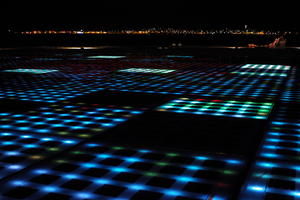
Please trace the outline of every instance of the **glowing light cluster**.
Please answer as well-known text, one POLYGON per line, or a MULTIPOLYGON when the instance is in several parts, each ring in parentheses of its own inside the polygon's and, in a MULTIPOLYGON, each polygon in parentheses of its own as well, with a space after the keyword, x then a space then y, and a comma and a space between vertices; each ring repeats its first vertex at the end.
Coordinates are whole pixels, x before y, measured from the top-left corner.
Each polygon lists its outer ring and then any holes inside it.
POLYGON ((287 77, 287 74, 285 73, 272 73, 256 72, 230 72, 233 74, 245 75, 256 76, 276 76, 287 77))
POLYGON ((269 161, 257 160, 254 167, 250 173, 251 175, 247 181, 245 187, 246 188, 242 193, 240 199, 246 200, 261 199, 271 199, 278 200, 289 199, 300 200, 300 193, 299 186, 300 182, 299 179, 300 167, 298 164, 294 164, 281 163, 269 161))
POLYGON ((134 149, 121 146, 111 146, 94 143, 87 143, 67 153, 64 158, 55 160, 31 169, 9 181, 1 188, 0 197, 7 198, 39 199, 48 197, 54 199, 132 199, 164 199, 169 200, 177 198, 181 199, 202 199, 212 195, 214 199, 229 199, 232 195, 233 184, 235 184, 241 168, 245 163, 241 160, 230 157, 219 157, 208 155, 198 155, 190 154, 188 155, 176 152, 171 152, 157 151, 149 149, 134 149))
POLYGON ((290 70, 291 68, 291 66, 280 65, 276 65, 262 64, 247 64, 240 67, 243 69, 265 69, 280 70, 290 70))
POLYGON ((0 131, 0 179, 4 178, 17 172, 31 165, 36 162, 61 151, 72 146, 77 144, 79 141, 72 139, 64 139, 56 137, 50 137, 40 136, 29 134, 21 134, 17 133, 7 132, 0 131))
POLYGON ((260 151, 260 156, 266 158, 273 159, 271 160, 300 161, 300 121, 299 117, 300 111, 299 107, 286 104, 280 104, 278 109, 271 123, 268 131, 263 141, 263 144, 260 151))
POLYGON ((280 99, 283 102, 300 102, 300 93, 299 89, 300 85, 298 78, 297 79, 296 69, 293 69, 291 73, 291 75, 287 81, 285 85, 285 87, 283 91, 282 92, 280 99))
POLYGON ((17 69, 5 70, 2 72, 8 72, 21 73, 25 73, 38 74, 42 74, 54 72, 58 72, 58 70, 41 69, 26 69, 20 68, 22 69, 17 69))
POLYGON ((165 69, 160 69, 144 68, 128 68, 130 69, 125 69, 119 70, 119 72, 123 72, 136 73, 154 73, 163 74, 170 73, 175 71, 177 70, 165 69))
POLYGON ((32 110, 25 113, 0 113, 1 118, 0 121, 0 129, 30 132, 44 134, 54 134, 72 136, 82 138, 87 138, 92 136, 125 121, 134 115, 141 114, 142 111, 135 110, 131 107, 103 107, 97 104, 72 103, 68 102, 64 102, 58 105, 54 104, 47 107, 42 107, 36 110, 32 110))
POLYGON ((172 101, 161 106, 156 111, 163 111, 181 113, 197 114, 202 115, 224 116, 242 118, 265 119, 267 119, 270 112, 272 110, 273 104, 271 103, 247 102, 230 100, 218 100, 198 99, 180 98, 172 101))
POLYGON ((278 160, 286 160, 299 161, 300 159, 300 135, 299 128, 300 124, 298 123, 288 123, 277 121, 272 121, 272 124, 269 131, 267 132, 260 154, 261 157, 270 158, 278 160))

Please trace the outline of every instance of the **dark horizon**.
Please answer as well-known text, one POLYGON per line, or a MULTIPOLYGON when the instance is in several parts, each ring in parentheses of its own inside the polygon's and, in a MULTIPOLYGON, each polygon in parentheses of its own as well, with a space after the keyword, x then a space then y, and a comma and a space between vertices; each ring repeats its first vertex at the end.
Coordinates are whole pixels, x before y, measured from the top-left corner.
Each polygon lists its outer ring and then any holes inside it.
POLYGON ((238 2, 228 1, 224 2, 212 1, 203 1, 198 3, 184 2, 161 3, 144 1, 139 3, 127 1, 122 3, 115 1, 94 3, 87 1, 83 3, 74 2, 70 3, 61 3, 53 1, 34 2, 34 1, 19 2, 9 1, 3 7, 4 12, 1 13, 3 21, 1 27, 3 30, 12 29, 22 30, 27 29, 55 29, 86 28, 90 29, 102 27, 107 29, 112 28, 129 28, 170 27, 183 29, 212 28, 221 28, 228 27, 237 28, 242 27, 246 24, 250 27, 284 30, 300 30, 300 23, 297 19, 297 15, 296 6, 287 2, 279 4, 274 2, 268 4, 264 4, 255 1, 247 2, 238 2))

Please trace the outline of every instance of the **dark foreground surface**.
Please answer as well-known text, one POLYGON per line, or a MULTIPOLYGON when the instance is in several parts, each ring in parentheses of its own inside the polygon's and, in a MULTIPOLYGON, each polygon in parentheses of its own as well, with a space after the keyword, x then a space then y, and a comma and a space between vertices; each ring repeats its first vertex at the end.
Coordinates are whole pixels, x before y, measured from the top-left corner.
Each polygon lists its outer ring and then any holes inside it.
POLYGON ((300 198, 299 182, 300 166, 299 162, 300 152, 299 116, 300 112, 299 73, 299 50, 295 48, 279 49, 213 48, 185 47, 176 48, 140 47, 102 47, 42 48, 0 49, 0 199, 7 200, 19 199, 66 200, 130 199, 145 200, 189 200, 198 199, 213 200, 236 199, 295 200, 300 198))

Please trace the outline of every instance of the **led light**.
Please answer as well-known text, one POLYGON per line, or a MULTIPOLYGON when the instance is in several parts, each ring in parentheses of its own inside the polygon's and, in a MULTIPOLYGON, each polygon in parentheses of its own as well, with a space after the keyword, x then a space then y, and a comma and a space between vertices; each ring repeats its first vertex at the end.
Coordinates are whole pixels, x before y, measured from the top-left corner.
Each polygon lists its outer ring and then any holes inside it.
POLYGON ((75 179, 79 177, 78 175, 74 174, 66 174, 62 177, 69 179, 75 179))
POLYGON ((8 169, 14 170, 17 170, 23 168, 21 165, 10 165, 9 164, 8 169))
POLYGON ((27 185, 27 183, 21 180, 14 180, 16 181, 12 181, 11 184, 15 186, 23 186, 27 185))
POLYGON ((260 186, 249 186, 248 188, 251 190, 259 192, 261 192, 265 191, 265 188, 260 186))
POLYGON ((95 183, 100 184, 108 184, 112 181, 105 179, 95 179, 95 183))
POLYGON ((178 196, 182 194, 182 192, 174 190, 166 190, 163 192, 167 195, 174 196, 178 196))
POLYGON ((186 182, 193 181, 194 179, 190 177, 180 176, 182 177, 177 177, 178 182, 179 181, 186 182))
POLYGON ((59 188, 52 186, 46 186, 41 189, 44 190, 46 192, 56 192, 60 189, 59 188))
POLYGON ((129 188, 135 190, 144 190, 147 188, 143 185, 133 184, 134 185, 130 185, 129 188))

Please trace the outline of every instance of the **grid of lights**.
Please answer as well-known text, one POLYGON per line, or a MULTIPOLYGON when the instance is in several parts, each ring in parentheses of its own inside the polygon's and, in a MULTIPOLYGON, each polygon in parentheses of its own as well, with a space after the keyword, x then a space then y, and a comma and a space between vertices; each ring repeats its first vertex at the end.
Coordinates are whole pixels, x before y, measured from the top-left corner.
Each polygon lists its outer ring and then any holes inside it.
POLYGON ((299 191, 300 182, 299 178, 300 174, 300 167, 299 163, 300 151, 300 133, 299 129, 300 125, 299 115, 300 111, 298 104, 280 104, 276 113, 264 138, 258 153, 258 157, 253 168, 250 172, 250 177, 246 182, 245 186, 246 190, 242 194, 240 199, 246 200, 255 199, 291 200, 289 199, 300 200, 300 189, 299 191))
POLYGON ((290 70, 291 68, 291 66, 278 65, 274 65, 260 64, 248 64, 241 66, 242 69, 246 68, 247 69, 264 69, 279 70, 290 70))
POLYGON ((265 137, 259 154, 261 157, 268 158, 273 160, 290 161, 300 161, 300 130, 299 132, 300 123, 299 116, 300 112, 300 108, 296 106, 292 106, 287 104, 280 104, 275 116, 271 122, 269 129, 265 137))
POLYGON ((272 73, 256 72, 241 72, 238 71, 234 72, 230 72, 233 74, 245 75, 256 76, 276 76, 287 77, 287 74, 285 73, 272 73))
POLYGON ((300 95, 299 86, 300 86, 296 73, 296 69, 294 68, 291 73, 291 75, 286 83, 285 87, 281 95, 280 100, 284 102, 299 102, 300 100, 300 95))
MULTIPOLYGON (((84 78, 86 70, 83 69, 83 67, 75 70, 71 68, 67 67, 59 67, 58 70, 64 73, 52 73, 42 74, 38 76, 34 76, 29 78, 25 76, 20 76, 8 77, 2 74, 1 79, 3 82, 0 83, 0 98, 18 99, 28 101, 34 101, 54 103, 60 101, 65 100, 86 94, 103 90, 98 84, 97 81, 88 81, 84 78)), ((99 72, 92 72, 99 77, 107 71, 101 71, 99 72)))
POLYGON ((272 121, 271 127, 270 128, 265 137, 263 145, 260 151, 260 156, 265 158, 269 158, 279 160, 300 161, 300 136, 299 131, 300 123, 296 123, 277 121, 272 121))
POLYGON ((58 70, 41 69, 40 69, 13 69, 9 70, 5 70, 2 72, 8 72, 21 73, 25 73, 38 74, 42 74, 54 72, 58 72, 58 70))
POLYGON ((87 143, 65 154, 63 158, 55 159, 50 163, 33 168, 9 181, 1 188, 0 194, 3 198, 34 199, 76 199, 80 200, 87 199, 130 199, 134 200, 151 199, 155 200, 162 199, 166 200, 181 199, 211 199, 218 200, 229 199, 232 195, 232 190, 240 173, 241 168, 244 166, 244 162, 240 159, 217 156, 203 155, 184 154, 176 152, 169 152, 157 151, 146 149, 137 149, 127 148, 120 146, 111 146, 95 143, 87 143))
POLYGON ((179 113, 197 114, 202 115, 224 116, 242 118, 265 119, 267 119, 269 114, 272 110, 273 104, 271 103, 248 102, 228 100, 216 100, 200 99, 180 98, 172 101, 161 106, 156 111, 163 111, 179 113))
POLYGON ((278 96, 280 92, 280 87, 284 81, 284 77, 263 77, 259 78, 252 76, 239 76, 231 77, 227 76, 226 72, 219 71, 213 68, 210 72, 204 72, 193 70, 188 70, 164 75, 166 76, 158 76, 146 77, 140 74, 112 74, 108 80, 107 79, 100 81, 104 88, 111 90, 121 91, 140 92, 170 94, 191 94, 205 96, 246 96, 250 98, 262 98, 271 100, 278 96))
POLYGON ((21 100, 30 101, 44 102, 53 103, 65 100, 86 94, 103 90, 103 88, 98 87, 97 82, 89 83, 81 83, 77 81, 73 81, 62 83, 57 83, 54 86, 54 82, 51 81, 41 86, 41 85, 26 83, 21 84, 21 87, 17 87, 18 85, 14 86, 4 87, 0 87, 0 97, 4 98, 17 99, 21 100), (29 87, 32 86, 32 88, 29 87))
POLYGON ((115 107, 117 108, 109 107, 102 107, 97 104, 92 104, 76 103, 64 102, 58 105, 54 104, 47 107, 42 107, 37 110, 32 110, 22 114, 16 113, 0 113, 1 118, 0 121, 0 129, 8 130, 21 131, 45 134, 57 134, 63 136, 70 136, 82 138, 87 138, 91 137, 97 133, 102 132, 107 129, 115 126, 125 121, 135 115, 143 113, 141 111, 135 110, 131 107, 115 107))
POLYGON ((36 162, 46 158, 48 156, 50 156, 68 148, 69 148, 78 143, 78 141, 73 139, 64 139, 56 137, 50 137, 40 136, 28 134, 24 134, 20 135, 19 133, 5 132, 1 131, 0 134, 0 179, 6 178, 6 177, 15 173, 31 165, 36 162))
MULTIPOLYGON (((277 97, 280 92, 280 86, 286 77, 264 77, 258 78, 254 76, 227 76, 233 70, 239 70, 240 66, 230 66, 226 65, 221 67, 214 65, 201 66, 196 69, 192 69, 192 64, 183 63, 175 64, 171 64, 170 68, 179 69, 174 73, 158 74, 160 75, 153 74, 153 78, 139 73, 128 74, 116 73, 109 73, 124 67, 124 63, 115 60, 111 60, 107 63, 95 64, 87 68, 82 65, 72 63, 72 60, 68 66, 63 66, 52 63, 49 65, 64 73, 60 74, 70 81, 60 83, 61 77, 56 78, 50 77, 55 75, 56 73, 51 74, 43 80, 39 80, 38 84, 29 83, 25 83, 20 88, 19 86, 13 87, 16 81, 6 80, 12 84, 5 84, 0 96, 17 99, 33 101, 38 101, 55 102, 68 99, 77 96, 106 89, 108 90, 153 93, 182 95, 186 94, 206 96, 214 96, 225 97, 230 96, 256 98, 263 98, 267 100, 271 100, 277 97)), ((152 67, 165 67, 167 66, 154 63, 152 67)), ((140 66, 140 63, 128 63, 125 65, 135 65, 140 66)), ((48 68, 47 63, 43 63, 43 66, 48 68)))
POLYGON ((299 188, 300 182, 299 178, 300 170, 300 164, 291 164, 281 163, 269 161, 257 160, 254 167, 251 172, 251 176, 248 180, 244 190, 241 195, 240 199, 245 200, 263 200, 267 199, 276 200, 300 200, 300 192, 299 188))
POLYGON ((88 56, 88 58, 97 59, 115 59, 124 58, 127 56, 117 56, 103 55, 99 55, 97 56, 88 56))
POLYGON ((175 71, 177 70, 163 69, 159 69, 143 68, 127 68, 129 69, 125 69, 119 70, 119 72, 123 72, 136 73, 154 73, 163 74, 170 73, 175 71))

